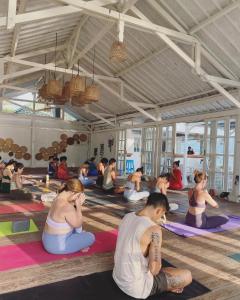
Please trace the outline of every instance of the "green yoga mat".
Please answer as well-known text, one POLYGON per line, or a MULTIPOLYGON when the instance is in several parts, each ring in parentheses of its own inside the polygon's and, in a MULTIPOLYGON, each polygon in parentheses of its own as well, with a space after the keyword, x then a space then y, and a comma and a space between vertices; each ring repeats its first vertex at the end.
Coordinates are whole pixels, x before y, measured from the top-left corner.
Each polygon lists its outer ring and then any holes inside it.
POLYGON ((38 227, 36 225, 33 220, 30 220, 30 227, 28 231, 18 232, 13 233, 12 230, 12 221, 2 222, 0 222, 0 237, 4 237, 6 236, 19 234, 24 233, 35 232, 39 231, 38 227))
POLYGON ((240 253, 234 253, 236 254, 229 255, 229 257, 239 262, 240 262, 240 253))

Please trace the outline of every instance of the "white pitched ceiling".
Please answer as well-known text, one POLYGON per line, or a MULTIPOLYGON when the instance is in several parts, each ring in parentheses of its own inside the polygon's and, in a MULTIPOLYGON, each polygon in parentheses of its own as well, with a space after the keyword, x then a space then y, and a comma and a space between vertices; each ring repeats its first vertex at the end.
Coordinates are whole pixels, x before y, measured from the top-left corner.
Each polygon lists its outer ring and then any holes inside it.
MULTIPOLYGON (((96 113, 103 112, 115 115, 131 113, 135 110, 133 106, 117 97, 116 93, 120 94, 121 86, 120 80, 124 85, 124 97, 129 101, 151 103, 162 107, 173 103, 207 95, 213 91, 213 87, 203 80, 171 49, 154 33, 144 32, 127 27, 125 29, 124 38, 128 51, 128 58, 126 62, 119 64, 110 64, 109 59, 109 52, 112 42, 117 38, 117 25, 108 21, 91 16, 84 22, 77 40, 75 44, 76 48, 73 59, 76 63, 79 57, 81 67, 90 72, 92 71, 92 49, 95 45, 96 53, 96 59, 95 70, 97 74, 115 76, 120 79, 119 83, 112 83, 102 80, 109 88, 102 87, 102 95, 97 107, 93 105, 90 109, 96 113)), ((240 75, 240 47, 239 28, 240 12, 239 5, 234 5, 235 1, 221 0, 138 0, 135 7, 152 22, 158 25, 167 27, 171 29, 189 32, 198 38, 207 51, 201 60, 202 68, 211 75, 222 77, 230 75, 237 80, 240 75)), ((58 44, 68 47, 71 37, 76 31, 77 27, 85 15, 84 11, 77 11, 69 14, 33 21, 21 24, 15 55, 23 54, 27 52, 54 47, 55 43, 55 34, 58 33, 58 44)), ((224 110, 235 106, 222 96, 222 100, 206 101, 206 104, 191 108, 183 109, 179 109, 173 114, 170 110, 162 114, 163 119, 184 114, 191 114, 224 110)), ((26 1, 25 12, 30 12, 61 7, 63 1, 51 0, 46 1, 22 0, 18 2, 18 9, 22 1, 26 1)), ((3 25, 0 29, 0 56, 5 56, 11 54, 14 30, 8 30, 3 25)), ((175 41, 180 48, 187 54, 191 56, 192 46, 175 41)), ((0 16, 7 16, 7 1, 1 0, 0 5, 0 16)), ((45 72, 41 71, 24 76, 22 80, 30 81, 32 76, 39 78, 45 72)), ((40 54, 28 60, 44 63, 44 54, 40 54)), ((57 58, 62 61, 58 65, 66 66, 63 61, 67 55, 66 50, 57 58)), ((97 117, 84 112, 84 116, 92 121, 98 118, 97 117)), ((18 83, 20 78, 9 80, 10 84, 18 83)), ((53 60, 53 52, 48 54, 48 61, 53 60)), ((16 72, 26 67, 17 65, 16 72)), ((78 113, 83 112, 82 108, 74 108, 78 113)), ((74 40, 71 41, 70 49, 74 48, 74 40)), ((136 16, 133 12, 129 11, 129 15, 136 16)), ((113 5, 112 10, 117 8, 113 5)))

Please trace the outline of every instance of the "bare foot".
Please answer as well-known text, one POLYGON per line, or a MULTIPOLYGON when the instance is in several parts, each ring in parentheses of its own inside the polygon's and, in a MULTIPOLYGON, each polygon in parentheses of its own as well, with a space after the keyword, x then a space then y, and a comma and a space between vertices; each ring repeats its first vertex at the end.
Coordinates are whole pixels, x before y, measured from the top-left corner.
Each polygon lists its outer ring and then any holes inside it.
POLYGON ((82 249, 81 252, 85 253, 89 251, 90 247, 89 247, 82 249))
POLYGON ((183 292, 183 288, 178 288, 180 289, 175 289, 171 290, 171 292, 179 294, 183 292))

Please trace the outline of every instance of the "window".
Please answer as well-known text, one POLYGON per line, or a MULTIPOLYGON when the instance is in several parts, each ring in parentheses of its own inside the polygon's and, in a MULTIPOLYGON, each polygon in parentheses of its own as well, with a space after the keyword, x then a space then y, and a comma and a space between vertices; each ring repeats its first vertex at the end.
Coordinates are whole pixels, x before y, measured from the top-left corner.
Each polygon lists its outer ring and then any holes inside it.
POLYGON ((78 121, 78 119, 73 115, 72 114, 65 111, 64 112, 64 120, 71 121, 78 121))
POLYGON ((140 152, 141 148, 141 136, 138 136, 134 135, 134 152, 140 152))

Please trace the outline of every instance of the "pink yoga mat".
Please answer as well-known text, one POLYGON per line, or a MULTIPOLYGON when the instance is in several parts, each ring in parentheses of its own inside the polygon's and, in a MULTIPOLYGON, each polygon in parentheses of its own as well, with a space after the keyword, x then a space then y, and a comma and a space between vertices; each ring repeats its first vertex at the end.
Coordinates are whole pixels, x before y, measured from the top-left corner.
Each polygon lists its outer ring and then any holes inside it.
POLYGON ((41 264, 64 259, 68 259, 80 256, 87 256, 91 255, 95 253, 101 253, 113 251, 115 248, 117 236, 117 229, 112 231, 102 232, 95 233, 96 240, 94 244, 90 248, 87 252, 78 252, 73 254, 59 255, 50 254, 44 250, 41 242, 39 241, 32 242, 6 246, 0 247, 0 271, 4 271, 34 265, 39 265, 41 264))
POLYGON ((28 212, 41 211, 45 209, 45 206, 41 203, 22 203, 20 204, 14 204, 0 205, 0 214, 9 214, 21 212, 28 212))

